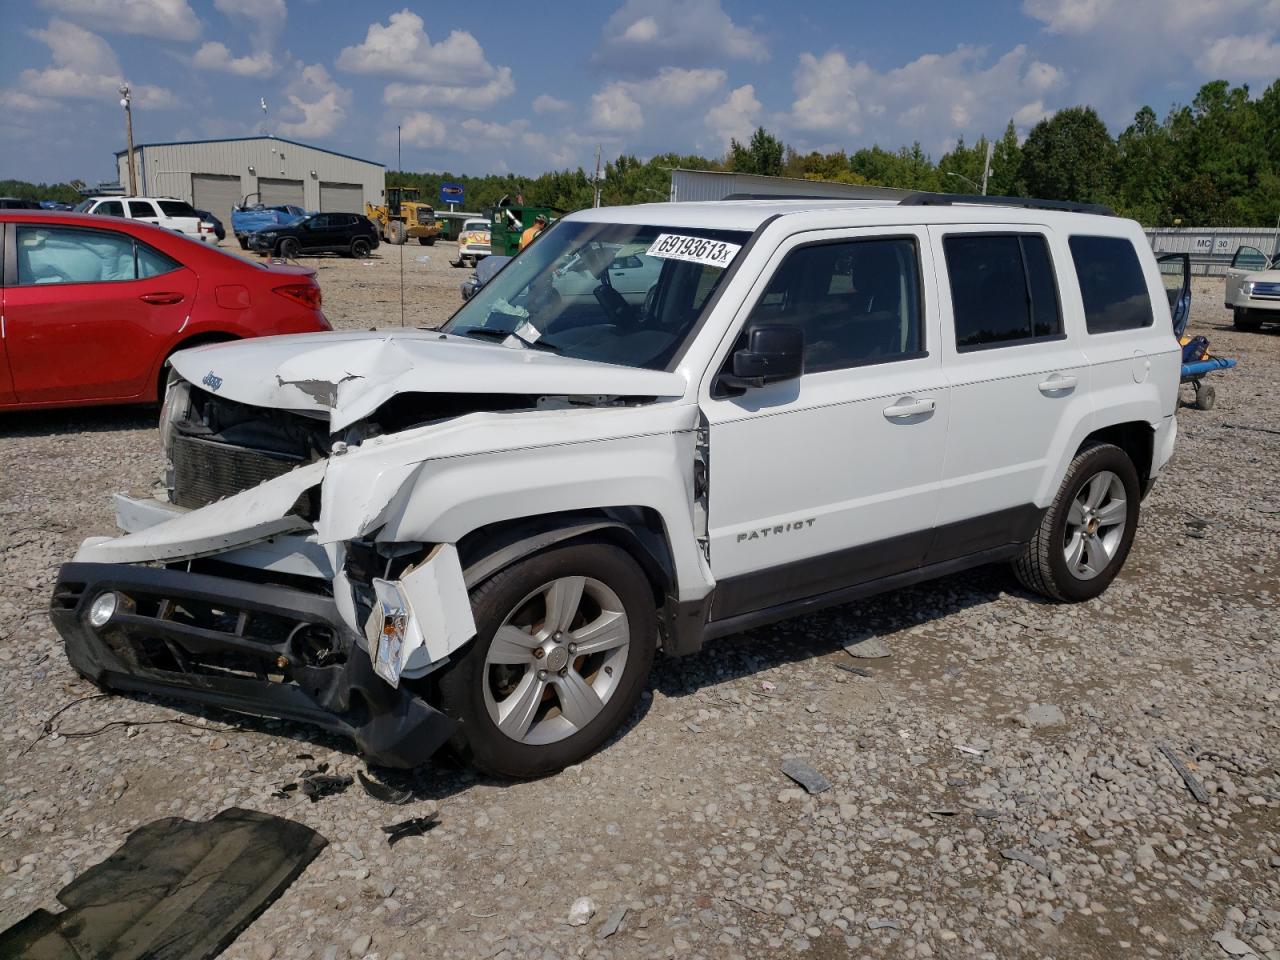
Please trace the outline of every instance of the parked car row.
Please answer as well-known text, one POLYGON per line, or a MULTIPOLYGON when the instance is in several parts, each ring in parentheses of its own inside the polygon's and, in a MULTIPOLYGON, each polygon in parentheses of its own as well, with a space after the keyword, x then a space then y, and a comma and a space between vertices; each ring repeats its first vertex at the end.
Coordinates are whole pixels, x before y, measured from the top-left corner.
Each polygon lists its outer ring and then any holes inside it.
POLYGON ((150 224, 174 231, 201 242, 216 242, 216 229, 214 224, 205 218, 186 201, 170 198, 134 197, 113 197, 88 197, 75 207, 75 212, 128 219, 150 224))
POLYGON ((321 309, 321 293, 312 268, 254 263, 138 217, 117 218, 30 210, 0 210, 0 249, 9 251, 0 270, 0 311, 5 319, 0 344, 0 409, 57 407, 99 403, 154 403, 163 397, 166 361, 178 350, 215 342, 279 334, 328 331, 330 327, 321 309))

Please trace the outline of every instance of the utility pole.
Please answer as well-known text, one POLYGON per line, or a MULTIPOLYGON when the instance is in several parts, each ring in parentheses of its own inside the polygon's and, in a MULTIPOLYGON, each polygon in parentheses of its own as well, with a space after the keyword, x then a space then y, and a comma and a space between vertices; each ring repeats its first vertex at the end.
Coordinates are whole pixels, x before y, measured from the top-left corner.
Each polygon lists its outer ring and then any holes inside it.
POLYGON ((136 170, 135 161, 131 114, 131 91, 127 82, 118 87, 121 98, 120 103, 125 112, 129 182, 129 196, 137 196, 136 170))
POLYGON ((601 144, 598 144, 595 156, 595 170, 593 179, 594 195, 593 206, 597 208, 600 206, 601 193, 600 184, 601 144))
MULTIPOLYGON (((398 247, 399 255, 400 281, 400 326, 405 327, 405 299, 404 276, 404 246, 402 242, 398 247)), ((401 125, 397 124, 397 173, 402 175, 401 140, 401 125)))
POLYGON ((994 141, 988 140, 987 142, 984 168, 981 183, 981 194, 986 197, 988 190, 988 184, 990 171, 994 148, 994 141))

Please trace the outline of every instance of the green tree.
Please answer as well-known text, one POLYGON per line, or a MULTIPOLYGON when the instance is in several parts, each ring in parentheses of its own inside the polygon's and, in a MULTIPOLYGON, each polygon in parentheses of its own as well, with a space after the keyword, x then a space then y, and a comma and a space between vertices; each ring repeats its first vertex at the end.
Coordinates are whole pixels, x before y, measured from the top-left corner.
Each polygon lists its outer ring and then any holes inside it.
POLYGON ((974 193, 980 190, 986 160, 987 140, 985 136, 981 137, 974 146, 968 148, 962 135, 953 149, 942 156, 938 163, 938 184, 942 191, 956 193, 974 193))
POLYGON ((1092 107, 1081 106, 1065 109, 1035 125, 1023 146, 1020 175, 1030 196, 1046 199, 1092 202, 1103 202, 1110 198, 1115 180, 1116 146, 1105 125, 1092 107))
POLYGON ((735 139, 731 139, 728 160, 729 169, 739 172, 775 176, 781 175, 785 148, 782 141, 770 134, 762 127, 758 127, 745 147, 735 139))
POLYGON ((1025 196, 1025 189, 1020 179, 1020 170, 1022 154, 1014 121, 1010 119, 1001 138, 996 142, 992 157, 988 189, 989 194, 995 196, 1025 196))
POLYGON ((1159 122, 1150 106, 1143 106, 1135 115, 1133 123, 1116 139, 1118 147, 1115 193, 1115 205, 1119 212, 1149 224, 1163 224, 1169 221, 1170 198, 1176 182, 1175 146, 1167 127, 1159 122))

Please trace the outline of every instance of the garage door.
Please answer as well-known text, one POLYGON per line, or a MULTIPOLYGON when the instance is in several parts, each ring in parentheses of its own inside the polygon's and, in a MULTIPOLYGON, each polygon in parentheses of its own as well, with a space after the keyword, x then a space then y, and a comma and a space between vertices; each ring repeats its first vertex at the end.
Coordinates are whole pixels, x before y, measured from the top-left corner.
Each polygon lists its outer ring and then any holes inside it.
POLYGON ((239 176, 233 176, 206 174, 192 174, 193 206, 197 209, 209 211, 219 218, 229 233, 231 229, 231 208, 241 200, 241 184, 239 176))
POLYGON ((322 212, 345 212, 362 214, 364 210, 362 185, 358 184, 320 182, 320 208, 322 212))
POLYGON ((295 180, 264 178, 259 178, 258 184, 261 195, 261 202, 266 205, 281 205, 288 204, 300 206, 304 206, 303 184, 301 180, 295 180))

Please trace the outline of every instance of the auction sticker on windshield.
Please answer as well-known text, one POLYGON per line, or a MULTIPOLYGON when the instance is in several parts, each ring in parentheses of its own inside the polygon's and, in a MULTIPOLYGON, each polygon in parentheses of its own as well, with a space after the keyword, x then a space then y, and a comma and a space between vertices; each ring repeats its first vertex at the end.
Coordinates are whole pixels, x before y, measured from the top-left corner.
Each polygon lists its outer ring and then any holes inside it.
POLYGON ((679 260, 726 268, 730 262, 740 249, 740 245, 698 237, 663 233, 658 236, 647 250, 646 255, 658 258, 679 260))

